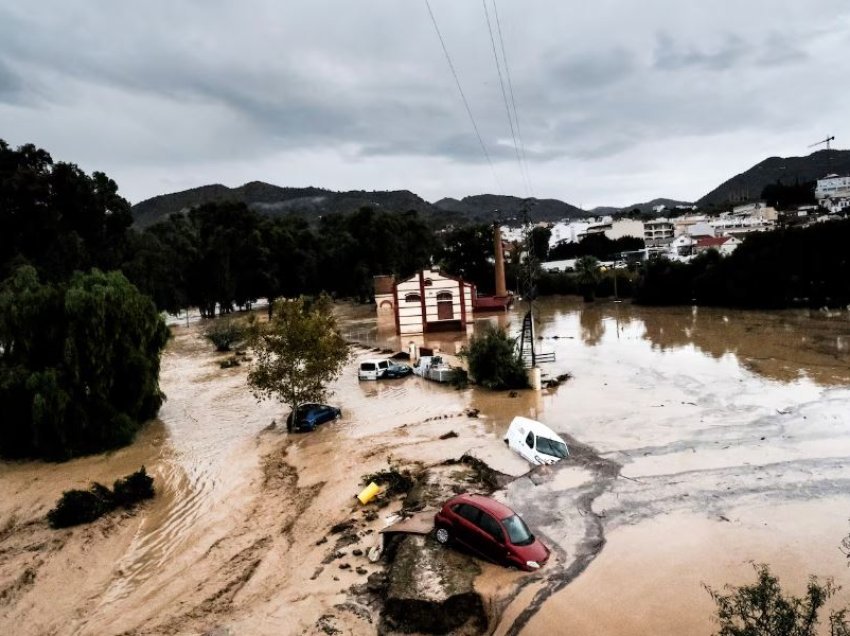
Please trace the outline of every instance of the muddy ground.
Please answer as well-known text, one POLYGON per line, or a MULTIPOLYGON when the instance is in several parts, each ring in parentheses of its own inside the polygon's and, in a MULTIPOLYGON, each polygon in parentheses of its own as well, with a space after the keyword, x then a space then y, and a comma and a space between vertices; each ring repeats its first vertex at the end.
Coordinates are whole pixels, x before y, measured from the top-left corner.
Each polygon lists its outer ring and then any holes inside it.
MULTIPOLYGON (((381 529, 394 520, 400 501, 367 515, 354 500, 362 475, 395 465, 435 465, 468 452, 515 479, 495 495, 517 509, 556 553, 545 569, 531 575, 480 562, 475 587, 484 602, 489 631, 500 634, 552 633, 568 623, 573 634, 710 634, 711 601, 702 587, 752 579, 751 560, 769 562, 791 589, 801 590, 808 573, 834 576, 847 587, 837 601, 850 603, 848 569, 838 544, 850 531, 850 315, 641 308, 612 303, 586 307, 569 299, 541 302, 538 346, 557 355, 547 374, 573 374, 562 387, 512 396, 473 389, 459 391, 416 378, 360 384, 354 374, 355 359, 374 354, 360 347, 335 387, 332 402, 343 407, 344 417, 312 434, 288 436, 281 431, 283 408, 271 402, 257 404, 245 387, 246 366, 223 370, 195 325, 176 327, 163 361, 161 382, 168 399, 157 420, 128 449, 58 465, 35 463, 0 463, 0 634, 198 634, 217 629, 231 634, 376 633, 380 609, 358 590, 381 566, 365 558, 381 529), (158 497, 140 509, 69 530, 50 531, 43 516, 63 490, 96 480, 108 483, 144 464, 156 479, 158 497), (500 441, 515 414, 538 418, 569 439, 574 456, 558 468, 532 471, 500 441), (340 543, 330 527, 353 519, 357 528, 340 543)), ((362 308, 342 307, 347 334, 373 348, 406 348, 362 308)), ((517 331, 521 315, 516 311, 489 319, 517 331)), ((440 336, 428 342, 453 352, 462 336, 440 336)))

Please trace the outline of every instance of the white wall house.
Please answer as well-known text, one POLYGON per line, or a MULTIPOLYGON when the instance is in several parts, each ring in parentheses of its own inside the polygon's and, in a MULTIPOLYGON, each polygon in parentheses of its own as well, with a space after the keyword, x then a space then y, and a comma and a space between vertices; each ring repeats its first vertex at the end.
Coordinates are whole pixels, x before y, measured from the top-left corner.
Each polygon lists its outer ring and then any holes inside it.
POLYGON ((476 294, 474 285, 435 270, 425 269, 409 278, 391 285, 386 284, 386 277, 376 277, 375 286, 375 298, 379 317, 390 312, 394 314, 397 333, 404 335, 420 334, 433 331, 463 330, 472 323, 473 305, 476 294))
POLYGON ((850 176, 840 176, 832 174, 822 179, 818 180, 815 192, 816 199, 821 206, 829 210, 833 213, 839 213, 844 211, 850 209, 850 176))
POLYGON ((610 228, 605 231, 605 236, 611 240, 615 240, 629 236, 636 238, 644 238, 644 224, 641 220, 623 218, 614 221, 610 224, 610 228))

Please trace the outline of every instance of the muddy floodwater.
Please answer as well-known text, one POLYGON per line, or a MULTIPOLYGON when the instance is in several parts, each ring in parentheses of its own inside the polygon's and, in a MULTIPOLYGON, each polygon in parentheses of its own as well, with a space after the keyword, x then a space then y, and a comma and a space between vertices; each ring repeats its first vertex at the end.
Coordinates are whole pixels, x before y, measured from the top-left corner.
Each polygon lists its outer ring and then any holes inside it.
MULTIPOLYGON (((344 333, 359 344, 329 400, 343 409, 343 417, 310 434, 288 435, 280 429, 287 412, 275 402, 257 403, 244 384, 248 365, 220 370, 220 358, 200 336, 203 324, 176 325, 162 362, 161 385, 168 398, 159 415, 127 449, 61 464, 0 462, 0 634, 201 634, 219 627, 233 634, 376 633, 379 607, 364 603, 353 591, 382 566, 348 550, 369 551, 379 530, 392 521, 392 507, 381 512, 339 558, 325 541, 331 526, 361 514, 354 497, 365 474, 396 464, 432 464, 471 453, 514 479, 495 496, 512 506, 553 550, 553 560, 530 576, 483 562, 475 587, 485 600, 494 634, 581 634, 712 634, 712 603, 704 588, 753 581, 752 562, 767 562, 789 590, 802 593, 807 575, 831 576, 844 586, 834 603, 850 605, 850 570, 840 546, 850 527, 850 312, 747 312, 699 308, 641 308, 609 301, 587 306, 573 299, 546 299, 538 303, 537 348, 556 357, 542 369, 551 378, 568 372, 572 377, 559 387, 512 395, 473 389, 458 390, 414 377, 382 382, 357 382, 355 365, 378 349, 407 350, 409 343, 375 320, 371 307, 338 306, 344 333), (157 498, 139 509, 68 530, 51 531, 43 516, 65 489, 86 487, 93 480, 108 484, 144 464, 155 479, 157 498), (567 438, 573 455, 555 467, 533 470, 501 441, 515 415, 537 418, 567 438)), ((475 329, 490 321, 518 334, 524 306, 478 320, 475 329)), ((453 354, 466 342, 463 334, 434 334, 421 343, 453 354)))

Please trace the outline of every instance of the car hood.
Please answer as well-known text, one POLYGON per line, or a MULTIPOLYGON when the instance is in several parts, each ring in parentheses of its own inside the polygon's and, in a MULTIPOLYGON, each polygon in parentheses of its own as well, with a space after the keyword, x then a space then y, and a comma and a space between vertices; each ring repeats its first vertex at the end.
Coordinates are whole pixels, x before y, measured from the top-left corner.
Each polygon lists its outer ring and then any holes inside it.
POLYGON ((541 542, 536 537, 531 544, 523 546, 513 546, 514 553, 523 561, 534 561, 542 565, 549 558, 550 550, 541 542))

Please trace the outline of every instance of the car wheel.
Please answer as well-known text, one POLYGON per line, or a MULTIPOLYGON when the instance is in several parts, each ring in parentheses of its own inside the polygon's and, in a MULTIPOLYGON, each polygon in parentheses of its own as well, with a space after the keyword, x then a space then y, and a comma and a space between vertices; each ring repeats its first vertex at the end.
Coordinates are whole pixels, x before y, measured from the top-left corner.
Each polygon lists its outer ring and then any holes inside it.
POLYGON ((446 545, 450 542, 451 538, 450 532, 446 527, 440 527, 435 530, 435 537, 438 543, 442 545, 446 545))

